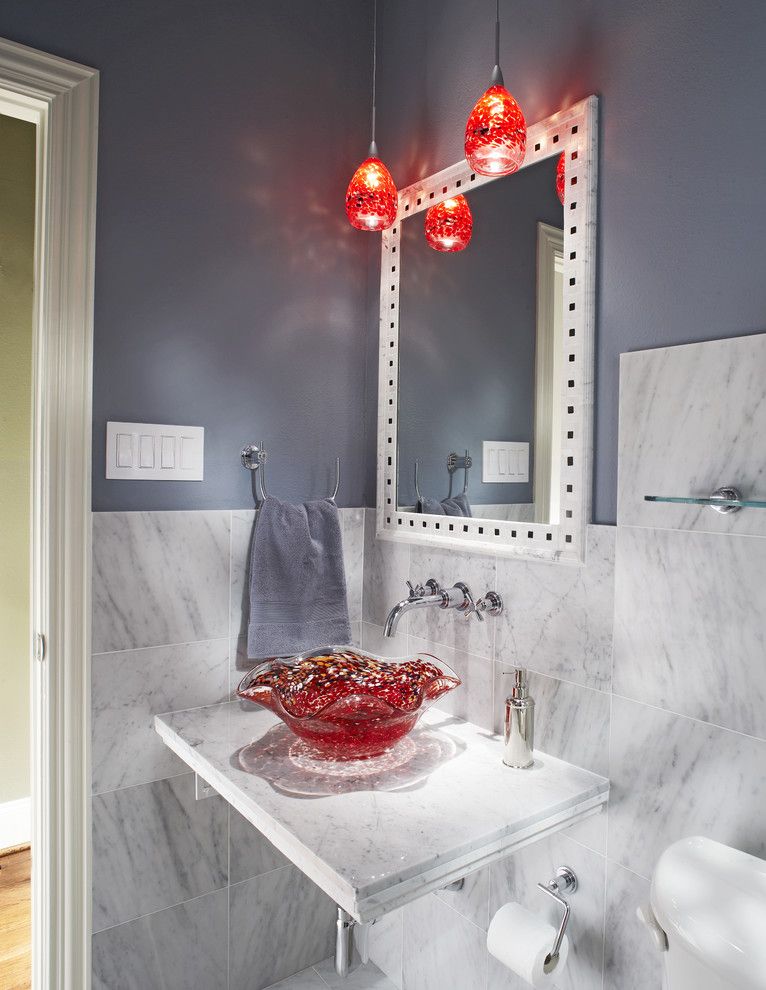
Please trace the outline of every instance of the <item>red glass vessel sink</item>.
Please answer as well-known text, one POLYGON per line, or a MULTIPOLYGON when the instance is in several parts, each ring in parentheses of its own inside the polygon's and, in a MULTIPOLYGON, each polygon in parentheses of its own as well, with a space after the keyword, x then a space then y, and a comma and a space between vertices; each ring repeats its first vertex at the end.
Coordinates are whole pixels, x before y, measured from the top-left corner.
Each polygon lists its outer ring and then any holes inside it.
POLYGON ((295 657, 266 660, 256 665, 241 681, 237 691, 239 697, 270 709, 298 736, 311 745, 317 755, 329 760, 353 760, 376 756, 389 749, 413 729, 422 713, 440 697, 460 685, 461 681, 449 667, 432 655, 421 654, 399 659, 384 659, 352 647, 322 647, 295 657))

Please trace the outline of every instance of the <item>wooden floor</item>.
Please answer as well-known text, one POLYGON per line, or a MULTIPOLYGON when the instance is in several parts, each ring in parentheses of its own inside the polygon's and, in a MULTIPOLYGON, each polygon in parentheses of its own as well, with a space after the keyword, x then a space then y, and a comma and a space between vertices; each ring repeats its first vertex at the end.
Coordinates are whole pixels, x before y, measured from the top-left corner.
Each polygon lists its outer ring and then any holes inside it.
POLYGON ((4 990, 29 990, 31 984, 30 887, 31 854, 28 846, 0 853, 0 987, 4 990))

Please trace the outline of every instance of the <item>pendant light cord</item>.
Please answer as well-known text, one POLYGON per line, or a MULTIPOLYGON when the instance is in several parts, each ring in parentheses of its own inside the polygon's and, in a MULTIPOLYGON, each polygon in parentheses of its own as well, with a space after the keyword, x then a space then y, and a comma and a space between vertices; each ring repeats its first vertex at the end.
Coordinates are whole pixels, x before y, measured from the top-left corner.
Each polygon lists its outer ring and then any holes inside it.
POLYGON ((378 157, 377 147, 375 139, 376 121, 376 84, 377 62, 377 0, 374 0, 373 44, 372 90, 371 134, 371 140, 369 157, 378 157))
POLYGON ((500 0, 497 0, 496 5, 496 19, 495 42, 495 65, 499 65, 500 61, 500 0))
POLYGON ((502 72, 500 68, 500 0, 496 0, 496 13, 495 36, 495 62, 491 79, 491 85, 496 85, 503 86, 504 82, 502 72))

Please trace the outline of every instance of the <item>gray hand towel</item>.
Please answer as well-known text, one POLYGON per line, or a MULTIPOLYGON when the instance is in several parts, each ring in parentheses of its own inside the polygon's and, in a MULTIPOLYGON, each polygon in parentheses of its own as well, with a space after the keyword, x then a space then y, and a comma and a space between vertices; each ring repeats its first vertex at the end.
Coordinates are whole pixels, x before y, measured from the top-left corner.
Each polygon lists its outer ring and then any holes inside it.
POLYGON ((420 500, 419 508, 421 513, 454 516, 472 517, 472 513, 470 505, 466 494, 461 494, 452 498, 439 501, 434 498, 425 497, 420 500))
POLYGON ((325 645, 343 645, 351 643, 351 632, 348 614, 341 530, 337 507, 331 500, 311 501, 297 506, 270 496, 263 501, 257 520, 250 564, 250 616, 248 630, 248 658, 290 656, 325 645))

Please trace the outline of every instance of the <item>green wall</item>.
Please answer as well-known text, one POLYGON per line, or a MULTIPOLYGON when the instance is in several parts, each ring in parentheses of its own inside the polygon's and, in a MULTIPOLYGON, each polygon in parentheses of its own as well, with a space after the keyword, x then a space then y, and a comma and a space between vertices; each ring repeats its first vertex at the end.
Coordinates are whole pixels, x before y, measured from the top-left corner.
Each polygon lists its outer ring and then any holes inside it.
POLYGON ((35 179, 35 125, 0 115, 0 803, 30 795, 29 770, 29 523, 31 382, 35 179))

